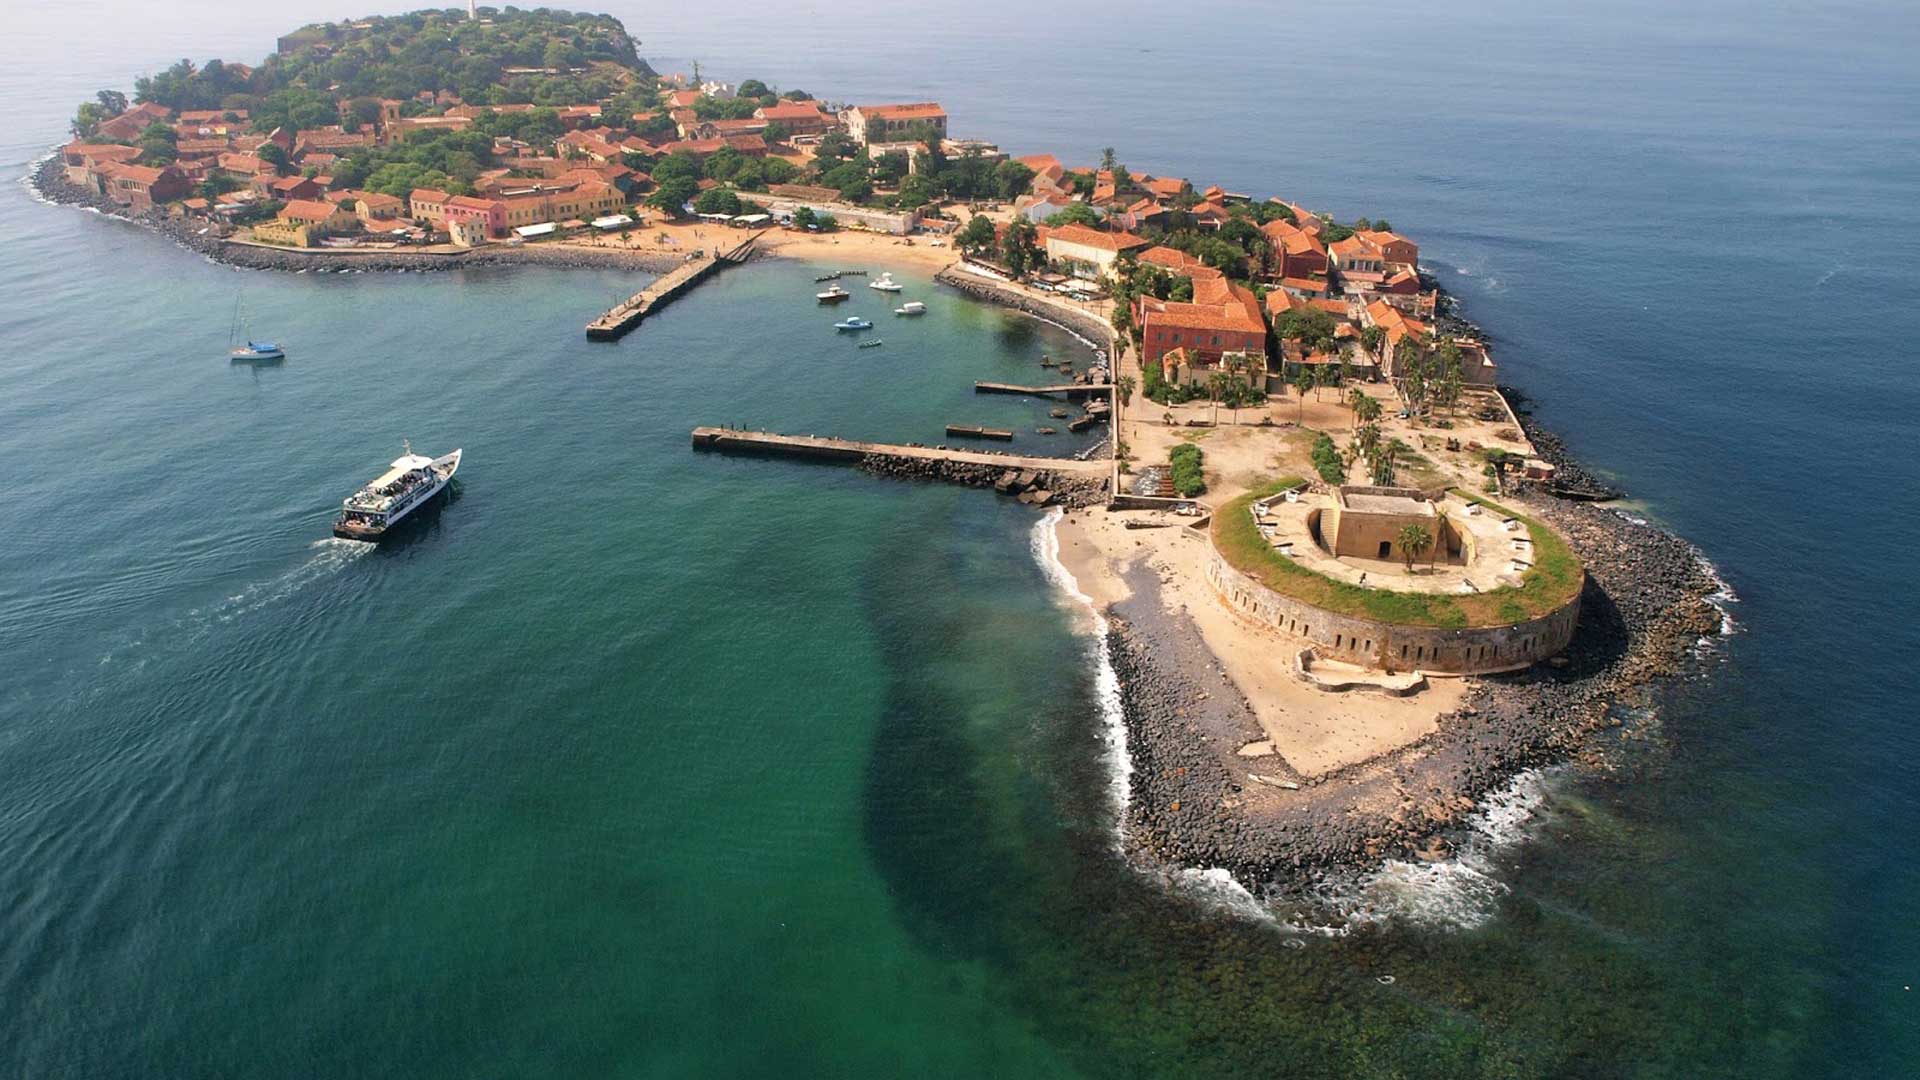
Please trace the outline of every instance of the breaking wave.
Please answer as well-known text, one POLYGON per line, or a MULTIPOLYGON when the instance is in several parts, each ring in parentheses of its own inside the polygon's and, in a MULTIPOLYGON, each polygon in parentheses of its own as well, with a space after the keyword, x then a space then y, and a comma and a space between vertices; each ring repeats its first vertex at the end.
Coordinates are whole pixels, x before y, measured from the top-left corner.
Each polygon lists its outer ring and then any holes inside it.
POLYGON ((1298 932, 1340 937, 1359 927, 1390 922, 1442 930, 1472 930, 1492 919, 1511 888, 1502 878, 1499 857, 1527 838, 1547 797, 1547 774, 1538 768, 1519 773, 1507 786, 1487 796, 1465 822, 1466 833, 1450 858, 1430 863, 1390 859, 1372 870, 1331 875, 1303 893, 1268 897, 1268 903, 1283 924, 1298 932))
POLYGON ((1048 582, 1083 608, 1088 616, 1088 654, 1094 665, 1095 697, 1100 714, 1100 740, 1109 775, 1109 796, 1114 819, 1114 843, 1117 850, 1124 845, 1126 813, 1130 799, 1132 765, 1128 750, 1119 681, 1111 659, 1107 619, 1091 598, 1081 591, 1076 578, 1061 561, 1058 526, 1065 512, 1053 507, 1037 522, 1031 533, 1030 550, 1048 582))

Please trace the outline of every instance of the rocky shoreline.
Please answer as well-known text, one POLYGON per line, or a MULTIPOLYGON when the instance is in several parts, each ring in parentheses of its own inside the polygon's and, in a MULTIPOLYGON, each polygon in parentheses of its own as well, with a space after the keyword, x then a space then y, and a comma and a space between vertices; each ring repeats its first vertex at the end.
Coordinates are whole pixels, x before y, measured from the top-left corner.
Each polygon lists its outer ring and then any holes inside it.
POLYGON ((509 265, 538 265, 568 269, 618 269, 660 274, 679 266, 684 259, 675 255, 551 244, 495 245, 453 252, 393 250, 363 251, 327 249, 304 250, 270 247, 235 242, 208 232, 206 224, 153 211, 138 214, 65 180, 57 155, 38 164, 30 175, 30 184, 38 195, 53 203, 88 208, 147 228, 217 263, 248 269, 294 272, 429 272, 509 265))
POLYGON ((861 460, 858 468, 873 475, 901 479, 947 482, 970 487, 995 487, 1007 494, 1022 496, 1024 502, 1037 506, 1058 506, 1071 509, 1104 504, 1107 498, 1105 480, 1047 470, 1034 471, 1026 477, 1006 466, 951 461, 898 458, 888 455, 869 455, 861 460), (1045 492, 1049 496, 1044 501, 1024 498, 1030 492, 1045 492), (1024 483, 1013 482, 1024 478, 1024 483))
POLYGON ((1088 313, 1047 303, 984 278, 948 267, 936 274, 934 280, 980 299, 1016 309, 1065 328, 1095 349, 1112 351, 1114 332, 1104 321, 1088 313))
POLYGON ((1439 731, 1402 750, 1316 778, 1297 776, 1271 758, 1244 759, 1236 751, 1263 734, 1248 704, 1208 651, 1189 615, 1163 607, 1153 571, 1138 565, 1128 579, 1133 595, 1110 610, 1109 646, 1118 677, 1134 775, 1126 832, 1137 857, 1177 866, 1225 868, 1246 884, 1299 885, 1326 871, 1377 864, 1384 857, 1439 859, 1450 853, 1449 833, 1485 797, 1525 769, 1577 758, 1595 732, 1619 725, 1618 707, 1640 703, 1651 683, 1680 672, 1700 639, 1718 632, 1722 615, 1707 599, 1722 588, 1691 544, 1591 503, 1539 500, 1526 508, 1559 528, 1589 569, 1579 631, 1561 666, 1542 664, 1523 672, 1479 679, 1462 707, 1440 719, 1439 731), (1251 783, 1251 771, 1269 779, 1251 783))

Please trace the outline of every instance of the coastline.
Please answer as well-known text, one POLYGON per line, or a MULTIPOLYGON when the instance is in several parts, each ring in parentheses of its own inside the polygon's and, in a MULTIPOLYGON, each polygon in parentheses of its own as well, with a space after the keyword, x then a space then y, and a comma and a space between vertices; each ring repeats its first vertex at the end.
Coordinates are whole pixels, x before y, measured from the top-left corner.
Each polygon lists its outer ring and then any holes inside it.
MULTIPOLYGON (((1069 513, 1055 523, 1054 554, 1067 577, 1053 584, 1090 603, 1103 652, 1099 662, 1113 674, 1117 755, 1128 777, 1118 809, 1123 846, 1130 858, 1175 869, 1227 871, 1250 887, 1290 876, 1375 865, 1394 856, 1434 861, 1448 857, 1451 834, 1482 800, 1528 769, 1577 757, 1589 734, 1620 723, 1609 709, 1676 670, 1692 644, 1723 627, 1723 615, 1707 601, 1725 589, 1689 544, 1657 528, 1590 504, 1545 497, 1518 503, 1562 530, 1590 568, 1580 631, 1563 670, 1542 666, 1512 675, 1451 682, 1422 701, 1444 703, 1437 715, 1401 717, 1392 749, 1370 754, 1365 745, 1328 752, 1329 767, 1303 773, 1271 756, 1251 760, 1239 752, 1266 733, 1250 693, 1269 706, 1275 698, 1336 728, 1341 714, 1329 695, 1303 708, 1301 685, 1242 686, 1221 655, 1150 553, 1098 537, 1089 524, 1090 492, 1062 492, 1069 513), (1276 783, 1246 783, 1254 769, 1276 783)), ((505 264, 665 272, 705 242, 705 227, 691 224, 647 225, 661 249, 639 250, 565 242, 477 248, 459 252, 306 252, 225 241, 158 213, 136 214, 66 184, 56 154, 35 163, 26 182, 43 201, 84 207, 147 227, 218 264, 293 272, 421 272, 505 264)), ((957 252, 878 234, 773 232, 754 258, 908 264, 927 271, 941 284, 1060 326, 1093 349, 1113 349, 1111 326, 1092 312, 957 269, 957 252)), ((1574 463, 1563 444, 1516 408, 1522 428, 1548 458, 1585 486, 1612 490, 1574 463)), ((986 471, 977 476, 913 474, 913 478, 992 484, 986 471)), ((1276 640, 1267 660, 1280 681, 1292 676, 1272 659, 1288 647, 1276 640)), ((1376 714, 1391 708, 1368 696, 1357 706, 1376 714)))
MULTIPOLYGON (((1133 793, 1122 820, 1129 853, 1143 862, 1180 870, 1224 869, 1248 887, 1292 885, 1329 872, 1373 866, 1392 858, 1434 862, 1451 856, 1461 825, 1484 801, 1528 769, 1570 761, 1589 763, 1589 736, 1623 724, 1617 708, 1641 705, 1652 685, 1683 670, 1698 641, 1722 631, 1723 616, 1710 600, 1725 588, 1692 546, 1665 531, 1589 503, 1534 498, 1522 504, 1560 530, 1589 567, 1589 581, 1582 599, 1582 627, 1560 668, 1543 664, 1515 674, 1450 681, 1457 698, 1418 739, 1320 771, 1302 772, 1272 755, 1249 758, 1240 751, 1267 736, 1253 703, 1200 623, 1216 616, 1191 602, 1163 551, 1140 540, 1122 547, 1096 527, 1098 513, 1067 516, 1060 528, 1061 561, 1099 611, 1119 683, 1133 793)), ((1370 695, 1361 707, 1374 716, 1387 707, 1370 695)))

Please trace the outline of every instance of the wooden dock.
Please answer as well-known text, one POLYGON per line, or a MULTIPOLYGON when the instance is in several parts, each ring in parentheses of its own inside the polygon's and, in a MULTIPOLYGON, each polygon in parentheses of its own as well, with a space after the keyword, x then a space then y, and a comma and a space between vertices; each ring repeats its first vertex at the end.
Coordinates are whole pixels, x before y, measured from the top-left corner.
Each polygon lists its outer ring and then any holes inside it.
POLYGON ((807 458, 856 464, 870 455, 908 460, 943 461, 998 466, 1009 469, 1043 471, 1100 479, 1107 476, 1113 463, 1106 460, 1085 461, 1068 458, 1022 456, 1000 453, 848 440, 828 437, 794 435, 706 426, 692 429, 693 449, 807 458))
POLYGON ((616 340, 631 330, 656 310, 693 287, 720 268, 746 261, 762 233, 756 233, 725 252, 690 260, 657 279, 639 292, 586 325, 586 335, 589 340, 616 340))
POLYGON ((1107 383, 1088 384, 1084 383, 1074 383, 1031 386, 993 382, 977 381, 974 385, 975 393, 984 393, 1045 396, 1058 393, 1073 397, 1107 393, 1112 389, 1112 385, 1107 383))

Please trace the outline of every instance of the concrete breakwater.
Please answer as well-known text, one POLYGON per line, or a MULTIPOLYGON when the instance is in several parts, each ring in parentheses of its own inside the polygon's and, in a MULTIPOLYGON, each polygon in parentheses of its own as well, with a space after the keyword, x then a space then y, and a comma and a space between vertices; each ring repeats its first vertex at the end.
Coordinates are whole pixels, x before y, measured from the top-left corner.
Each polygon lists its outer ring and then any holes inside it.
POLYGON ((696 427, 691 435, 693 449, 763 456, 783 456, 856 466, 875 475, 943 481, 965 485, 1003 487, 1009 494, 1045 491, 1050 496, 1046 503, 1080 507, 1105 501, 1109 463, 1101 460, 1023 456, 987 450, 969 450, 860 441, 810 435, 804 436, 713 427, 696 427))
POLYGON ((1093 343, 1090 347, 1111 351, 1115 334, 1105 321, 1090 313, 1064 305, 1049 303, 983 277, 948 266, 935 275, 936 281, 977 297, 1022 311, 1067 329, 1085 341, 1093 343))
POLYGON ((1439 719, 1439 731, 1399 751, 1317 777, 1299 775, 1276 758, 1242 759, 1233 751, 1264 735, 1241 694, 1213 661, 1189 616, 1163 607, 1151 572, 1128 578, 1135 595, 1113 608, 1109 641, 1119 678, 1133 774, 1128 836, 1144 856, 1181 866, 1221 866, 1243 882, 1294 881, 1330 868, 1371 865, 1386 857, 1436 858, 1447 853, 1446 835, 1482 798, 1525 769, 1576 757, 1593 733, 1620 723, 1614 705, 1637 701, 1640 687, 1683 670, 1699 639, 1717 632, 1721 615, 1707 599, 1721 588, 1691 544, 1591 504, 1554 501, 1526 508, 1561 532, 1589 570, 1577 633, 1565 653, 1566 668, 1541 665, 1511 674, 1481 678, 1459 709, 1439 719), (1250 772, 1299 784, 1298 791, 1268 791, 1250 772))
POLYGON ((615 341, 637 326, 656 309, 689 290, 724 264, 720 258, 707 256, 689 261, 664 275, 630 298, 586 325, 586 336, 591 340, 615 341))

